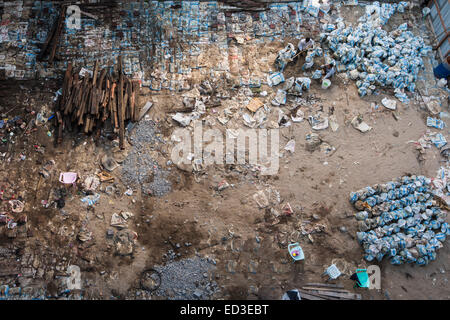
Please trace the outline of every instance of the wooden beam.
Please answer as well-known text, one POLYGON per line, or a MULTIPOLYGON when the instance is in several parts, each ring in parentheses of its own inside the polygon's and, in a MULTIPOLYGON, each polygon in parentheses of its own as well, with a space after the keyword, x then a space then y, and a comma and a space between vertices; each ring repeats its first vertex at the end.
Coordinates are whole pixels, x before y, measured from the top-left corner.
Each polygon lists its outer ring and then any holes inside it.
POLYGON ((119 75, 118 96, 118 104, 119 126, 119 145, 120 149, 124 150, 124 130, 125 132, 124 123, 124 109, 123 92, 124 84, 123 71, 122 58, 121 54, 118 58, 118 69, 119 75))

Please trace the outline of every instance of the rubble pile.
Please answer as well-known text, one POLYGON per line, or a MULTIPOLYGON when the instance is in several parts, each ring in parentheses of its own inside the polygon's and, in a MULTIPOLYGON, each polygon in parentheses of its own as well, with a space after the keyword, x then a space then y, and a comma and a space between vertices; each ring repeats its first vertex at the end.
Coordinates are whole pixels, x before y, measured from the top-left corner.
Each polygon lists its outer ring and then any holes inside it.
POLYGON ((428 55, 432 50, 431 46, 426 45, 421 37, 416 37, 408 29, 407 23, 402 24, 395 30, 389 33, 378 26, 385 24, 393 13, 400 8, 402 13, 405 7, 398 4, 389 4, 385 3, 381 5, 375 1, 372 5, 365 7, 368 13, 358 20, 363 22, 356 27, 348 26, 340 19, 336 27, 332 24, 332 31, 321 34, 321 38, 329 47, 337 61, 336 66, 338 72, 346 72, 348 77, 356 82, 360 96, 370 95, 375 92, 376 86, 385 87, 391 87, 395 89, 395 96, 401 101, 408 104, 409 100, 404 91, 406 89, 410 92, 414 92, 419 71, 423 66, 422 56, 428 55), (371 14, 372 9, 376 14, 371 14))
POLYGON ((350 201, 359 212, 355 214, 360 232, 357 232, 357 239, 364 249, 366 254, 364 258, 368 261, 376 260, 381 261, 385 256, 391 259, 391 263, 396 265, 414 262, 419 265, 425 265, 436 259, 437 250, 443 247, 443 243, 450 234, 449 224, 445 222, 446 212, 440 208, 439 204, 433 196, 442 192, 441 188, 448 189, 448 184, 437 189, 431 178, 412 176, 405 176, 386 183, 364 188, 350 194, 350 201))

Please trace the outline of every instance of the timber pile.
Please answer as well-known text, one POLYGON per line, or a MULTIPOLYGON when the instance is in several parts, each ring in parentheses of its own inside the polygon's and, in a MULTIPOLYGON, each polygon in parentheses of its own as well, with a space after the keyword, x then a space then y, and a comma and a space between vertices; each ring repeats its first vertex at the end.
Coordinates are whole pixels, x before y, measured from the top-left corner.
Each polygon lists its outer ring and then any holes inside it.
POLYGON ((308 283, 300 289, 298 289, 301 295, 301 299, 308 300, 361 300, 361 295, 350 292, 344 289, 344 287, 340 285, 327 284, 315 283, 308 283))
POLYGON ((73 68, 70 62, 65 74, 62 92, 57 101, 55 108, 56 120, 58 129, 57 140, 58 145, 62 142, 63 132, 66 127, 72 130, 73 126, 77 127, 86 134, 95 132, 99 134, 106 121, 109 120, 113 128, 119 131, 119 147, 124 150, 124 144, 125 122, 130 120, 137 123, 139 116, 139 111, 135 103, 139 93, 140 85, 138 81, 127 78, 123 72, 122 57, 118 56, 118 69, 115 76, 108 73, 108 69, 106 68, 100 71, 98 61, 95 64, 92 79, 88 74, 81 78, 78 72, 73 72, 73 68))

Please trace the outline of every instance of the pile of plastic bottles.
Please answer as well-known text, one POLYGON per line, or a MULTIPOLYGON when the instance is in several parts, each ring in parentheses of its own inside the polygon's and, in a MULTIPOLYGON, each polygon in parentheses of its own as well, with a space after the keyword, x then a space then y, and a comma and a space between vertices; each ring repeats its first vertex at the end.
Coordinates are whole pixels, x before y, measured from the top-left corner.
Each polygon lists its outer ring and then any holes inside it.
POLYGON ((350 201, 359 212, 354 215, 358 221, 359 230, 356 237, 366 253, 364 257, 368 262, 376 259, 380 261, 386 256, 390 259, 391 263, 397 265, 405 263, 415 263, 419 265, 425 265, 436 259, 436 252, 443 246, 446 236, 450 236, 450 226, 445 220, 446 212, 440 209, 433 197, 434 192, 431 178, 415 175, 402 177, 387 183, 364 188, 350 194, 350 201))
POLYGON ((375 2, 371 5, 366 7, 366 15, 360 18, 358 27, 346 26, 341 19, 333 31, 321 33, 321 40, 327 44, 337 62, 335 67, 341 72, 347 72, 348 77, 355 80, 360 96, 371 95, 376 90, 376 86, 385 87, 394 87, 397 98, 402 102, 409 103, 408 98, 404 92, 405 89, 413 93, 419 70, 423 67, 422 57, 432 52, 432 47, 426 45, 421 37, 415 37, 412 32, 408 31, 406 22, 390 33, 376 26, 384 25, 396 11, 404 12, 407 2, 397 4, 384 3, 380 6, 379 2, 375 2))

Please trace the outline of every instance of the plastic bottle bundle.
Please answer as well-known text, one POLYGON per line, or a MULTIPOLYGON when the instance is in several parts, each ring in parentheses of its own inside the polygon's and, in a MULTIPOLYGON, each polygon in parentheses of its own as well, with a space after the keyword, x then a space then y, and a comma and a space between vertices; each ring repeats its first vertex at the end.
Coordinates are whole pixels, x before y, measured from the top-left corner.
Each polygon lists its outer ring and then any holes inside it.
POLYGON ((299 77, 295 79, 295 86, 297 90, 297 86, 301 91, 304 90, 308 90, 310 89, 311 79, 310 79, 306 77, 299 77))
POLYGON ((355 214, 360 230, 356 235, 365 252, 364 258, 368 261, 376 259, 380 261, 386 256, 391 259, 391 264, 415 263, 421 265, 425 265, 436 259, 436 251, 441 248, 442 244, 450 233, 450 226, 445 220, 446 213, 436 206, 432 198, 431 179, 421 176, 405 176, 387 183, 364 188, 350 194, 350 201, 358 209, 365 208, 355 214))
MULTIPOLYGON (((345 69, 341 67, 340 72, 355 70, 366 71, 377 65, 381 66, 386 75, 378 76, 381 70, 378 68, 372 72, 377 74, 376 82, 369 80, 374 85, 383 86, 392 86, 396 89, 405 89, 414 93, 418 72, 423 66, 422 56, 429 54, 431 50, 430 46, 426 46, 422 38, 414 36, 407 28, 407 24, 403 23, 395 30, 389 33, 386 31, 376 27, 370 17, 378 14, 381 20, 388 20, 395 12, 397 8, 406 8, 405 1, 402 5, 382 3, 381 7, 377 1, 366 7, 366 15, 360 19, 361 23, 355 28, 345 28, 343 22, 338 24, 336 29, 320 37, 327 44, 337 60, 341 63, 347 65, 345 69)), ((372 94, 375 88, 369 88, 366 84, 360 83, 358 90, 361 96, 372 94)), ((398 99, 406 104, 410 101, 403 91, 397 95, 398 99)))
POLYGON ((320 79, 322 77, 322 73, 321 70, 315 70, 311 77, 313 79, 320 79))

